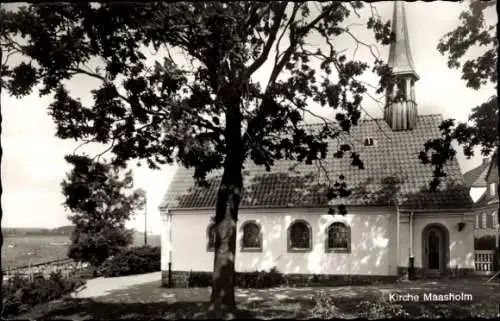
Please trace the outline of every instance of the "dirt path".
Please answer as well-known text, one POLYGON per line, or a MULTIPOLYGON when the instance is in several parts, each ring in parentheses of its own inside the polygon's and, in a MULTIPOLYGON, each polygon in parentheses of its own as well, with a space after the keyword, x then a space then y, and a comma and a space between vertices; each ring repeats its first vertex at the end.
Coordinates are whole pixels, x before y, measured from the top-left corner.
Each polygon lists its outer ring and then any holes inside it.
POLYGON ((86 284, 71 294, 71 297, 76 298, 93 298, 108 295, 111 291, 124 290, 134 286, 157 281, 159 285, 161 282, 161 272, 154 272, 152 273, 119 277, 107 278, 100 277, 98 278, 87 280, 86 284))

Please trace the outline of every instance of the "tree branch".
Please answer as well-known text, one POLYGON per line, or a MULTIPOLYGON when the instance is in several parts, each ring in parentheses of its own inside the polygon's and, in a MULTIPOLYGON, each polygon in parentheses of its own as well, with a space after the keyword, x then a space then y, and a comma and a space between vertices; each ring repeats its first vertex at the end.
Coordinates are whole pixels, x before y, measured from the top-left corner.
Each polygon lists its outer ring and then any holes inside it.
POLYGON ((282 39, 286 31, 289 27, 292 21, 294 21, 297 13, 300 6, 296 3, 294 3, 294 5, 291 17, 289 19, 282 32, 278 39, 276 44, 275 65, 278 63, 279 56, 281 56, 280 52, 279 51, 279 46, 282 39))
POLYGON ((95 142, 95 138, 91 138, 93 139, 89 139, 85 140, 81 143, 75 148, 73 150, 72 154, 76 154, 76 153, 78 150, 79 149, 85 145, 89 144, 90 143, 95 142))
POLYGON ((279 5, 276 11, 273 24, 273 28, 271 29, 270 34, 265 45, 261 54, 246 70, 245 75, 246 77, 250 77, 267 59, 271 48, 276 38, 278 32, 287 6, 287 2, 283 2, 278 4, 279 5))
POLYGON ((324 11, 320 14, 312 21, 310 23, 303 27, 300 27, 298 31, 302 34, 307 34, 320 20, 324 19, 326 15, 330 13, 330 12, 333 8, 333 5, 330 4, 329 6, 323 9, 324 11))
POLYGON ((380 56, 380 52, 379 52, 377 47, 373 45, 370 45, 360 40, 346 28, 342 28, 342 30, 352 37, 356 42, 358 44, 360 44, 368 48, 369 48, 370 51, 373 57, 377 58, 378 60, 380 56), (373 46, 377 51, 377 55, 373 50, 373 46))

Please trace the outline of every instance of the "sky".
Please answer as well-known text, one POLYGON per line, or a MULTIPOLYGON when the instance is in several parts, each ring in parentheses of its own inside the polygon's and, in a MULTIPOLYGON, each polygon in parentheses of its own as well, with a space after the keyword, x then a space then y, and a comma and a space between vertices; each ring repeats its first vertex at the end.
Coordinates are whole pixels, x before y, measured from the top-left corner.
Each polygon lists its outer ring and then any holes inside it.
MULTIPOLYGON (((68 224, 67 212, 62 205, 64 198, 61 192, 60 184, 70 168, 64 160, 64 156, 73 152, 79 143, 69 140, 62 140, 55 137, 55 126, 51 118, 47 113, 47 107, 51 101, 50 96, 40 98, 37 92, 20 99, 10 96, 5 92, 1 92, 2 112, 2 142, 3 152, 1 176, 4 190, 2 196, 3 216, 2 227, 41 227, 52 228, 68 224)), ((457 26, 459 15, 467 4, 452 2, 437 1, 405 3, 412 54, 420 79, 416 84, 416 94, 419 114, 442 114, 444 118, 454 118, 460 121, 466 121, 471 109, 485 101, 497 91, 491 86, 475 91, 466 87, 459 70, 449 70, 445 58, 436 49, 439 39, 457 26)), ((168 165, 159 170, 150 170, 145 166, 130 165, 134 173, 135 187, 146 189, 148 201, 146 209, 136 214, 136 218, 127 223, 128 227, 144 231, 144 214, 147 210, 147 219, 148 231, 159 234, 160 218, 158 207, 175 171, 175 165, 168 165)), ((83 102, 89 99, 91 89, 95 88, 96 83, 80 76, 67 83, 72 96, 81 97, 83 102)), ((458 159, 462 173, 479 165, 482 157, 478 155, 468 160, 459 152, 458 159)), ((392 19, 392 2, 379 2, 373 4, 384 20, 392 19)), ((367 98, 364 108, 369 115, 376 118, 382 117, 382 106, 367 98)), ((350 28, 356 36, 368 43, 374 43, 370 33, 363 28, 354 25, 350 28)), ((339 48, 344 46, 350 54, 354 53, 354 45, 351 39, 338 39, 339 48)), ((87 146, 80 150, 95 155, 104 150, 105 146, 87 146)), ((256 80, 265 82, 269 64, 265 64, 261 70, 255 74, 256 80)), ((371 59, 367 48, 360 47, 356 54, 356 59, 371 59)), ((487 14, 488 23, 496 23, 496 14, 493 10, 487 14)), ((387 59, 388 47, 379 47, 380 57, 387 59)), ((376 85, 377 81, 374 75, 368 75, 363 79, 376 85)), ((145 53, 151 61, 162 56, 145 53)), ((367 11, 361 11, 362 17, 358 22, 366 21, 367 11)), ((325 110, 319 110, 323 115, 327 115, 325 110)))

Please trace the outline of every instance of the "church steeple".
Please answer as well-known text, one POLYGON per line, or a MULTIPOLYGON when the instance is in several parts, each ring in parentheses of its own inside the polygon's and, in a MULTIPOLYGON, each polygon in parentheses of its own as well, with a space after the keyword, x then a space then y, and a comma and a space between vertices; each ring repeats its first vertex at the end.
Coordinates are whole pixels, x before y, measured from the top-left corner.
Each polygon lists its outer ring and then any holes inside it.
POLYGON ((416 72, 411 52, 407 26, 405 9, 403 1, 395 1, 393 11, 392 28, 395 38, 390 47, 388 64, 391 68, 396 80, 396 86, 387 90, 386 100, 386 104, 384 112, 384 118, 394 131, 414 129, 417 119, 417 107, 415 97, 415 83, 419 78, 416 72))

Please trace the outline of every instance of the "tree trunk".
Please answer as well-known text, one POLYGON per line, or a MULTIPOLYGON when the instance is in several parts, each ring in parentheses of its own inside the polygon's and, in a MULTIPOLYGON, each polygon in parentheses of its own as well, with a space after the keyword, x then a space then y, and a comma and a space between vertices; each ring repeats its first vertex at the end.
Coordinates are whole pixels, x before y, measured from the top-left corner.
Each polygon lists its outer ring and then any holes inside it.
POLYGON ((239 108, 239 96, 237 92, 232 92, 227 96, 228 100, 224 101, 224 106, 230 106, 226 112, 226 124, 225 133, 227 153, 224 163, 224 170, 217 196, 216 213, 215 217, 216 233, 214 261, 213 281, 211 299, 211 311, 216 313, 216 318, 221 319, 224 313, 229 313, 235 310, 235 261, 236 239, 236 228, 240 199, 243 185, 242 172, 242 166, 244 158, 241 133, 241 112, 239 108))
POLYGON ((213 281, 211 300, 212 309, 218 314, 216 318, 222 318, 219 313, 232 312, 235 308, 235 261, 236 239, 236 226, 241 189, 242 189, 241 166, 232 170, 225 170, 218 193, 218 197, 215 220, 216 228, 216 234, 213 281))

